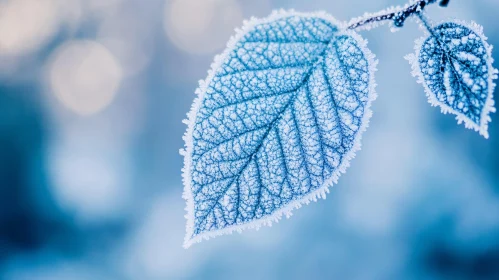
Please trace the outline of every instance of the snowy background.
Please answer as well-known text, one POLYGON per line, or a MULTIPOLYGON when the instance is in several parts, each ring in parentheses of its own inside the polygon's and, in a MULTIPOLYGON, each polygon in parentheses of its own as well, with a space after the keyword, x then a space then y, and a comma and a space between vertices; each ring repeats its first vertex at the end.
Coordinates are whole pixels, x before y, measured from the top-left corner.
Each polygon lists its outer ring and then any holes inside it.
MULTIPOLYGON (((190 107, 198 79, 204 79, 215 54, 220 53, 235 28, 241 26, 243 19, 253 16, 264 17, 277 7, 305 11, 325 10, 342 21, 395 4, 405 4, 403 0, 117 0, 1 0, 0 5, 0 280, 68 280, 243 279, 499 279, 499 116, 493 113, 489 140, 455 122, 453 117, 429 106, 422 88, 410 74, 410 67, 403 57, 413 51, 414 40, 424 34, 412 20, 394 34, 385 26, 369 32, 361 32, 380 61, 377 76, 379 98, 373 104, 374 115, 370 127, 363 137, 363 148, 325 200, 304 207, 272 227, 214 239, 183 250, 182 245, 185 225, 181 178, 182 158, 178 153, 186 126, 181 123, 190 107)), ((490 44, 499 46, 498 0, 453 0, 445 10, 433 4, 427 11, 436 22, 450 17, 482 23, 490 44)), ((494 57, 499 60, 499 52, 494 49, 494 57)))

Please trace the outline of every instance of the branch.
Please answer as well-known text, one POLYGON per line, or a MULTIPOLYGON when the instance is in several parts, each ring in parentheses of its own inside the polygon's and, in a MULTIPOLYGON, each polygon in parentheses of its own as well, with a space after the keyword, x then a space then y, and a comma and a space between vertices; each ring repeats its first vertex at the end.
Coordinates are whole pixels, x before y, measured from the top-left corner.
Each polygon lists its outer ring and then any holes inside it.
MULTIPOLYGON (((422 12, 427 5, 437 2, 437 0, 420 0, 413 4, 409 4, 404 8, 394 8, 389 11, 382 11, 375 14, 371 16, 365 17, 361 19, 357 19, 351 20, 354 22, 349 24, 348 29, 356 29, 360 27, 378 22, 389 20, 393 20, 396 27, 402 27, 406 19, 415 14, 422 12)), ((450 0, 440 0, 440 6, 444 7, 447 6, 450 0)))

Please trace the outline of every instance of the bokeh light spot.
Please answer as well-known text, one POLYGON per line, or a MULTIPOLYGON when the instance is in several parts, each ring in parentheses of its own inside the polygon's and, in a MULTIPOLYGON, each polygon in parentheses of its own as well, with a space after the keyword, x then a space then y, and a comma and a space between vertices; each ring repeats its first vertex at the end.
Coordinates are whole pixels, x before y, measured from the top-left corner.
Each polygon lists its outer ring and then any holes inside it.
POLYGON ((239 4, 233 0, 174 0, 167 2, 164 21, 166 34, 171 41, 180 49, 187 52, 198 54, 211 53, 225 46, 227 40, 234 32, 235 27, 240 26, 243 20, 243 16, 239 4))
POLYGON ((11 56, 23 55, 36 50, 55 34, 60 22, 59 3, 55 0, 10 0, 6 1, 0 1, 0 55, 11 56))
POLYGON ((88 139, 75 139, 71 137, 61 142, 57 141, 50 151, 48 158, 48 169, 53 187, 53 195, 63 211, 74 214, 81 222, 97 222, 120 217, 129 193, 127 159, 113 151, 113 148, 106 145, 97 145, 88 139))
POLYGON ((102 110, 111 103, 116 94, 122 79, 122 70, 120 65, 114 55, 106 48, 103 45, 93 41, 71 41, 61 46, 55 53, 49 67, 49 76, 51 89, 64 106, 77 113, 83 115, 90 115, 98 112, 102 110))

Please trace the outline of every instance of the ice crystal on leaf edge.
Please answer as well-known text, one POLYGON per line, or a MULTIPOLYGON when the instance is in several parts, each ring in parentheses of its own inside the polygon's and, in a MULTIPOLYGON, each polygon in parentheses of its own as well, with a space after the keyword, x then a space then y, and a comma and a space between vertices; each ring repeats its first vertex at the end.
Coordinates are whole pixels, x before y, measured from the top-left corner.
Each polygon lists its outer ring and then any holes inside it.
POLYGON ((480 38, 482 43, 486 50, 488 74, 488 91, 484 106, 481 113, 479 125, 463 114, 457 111, 453 108, 438 100, 435 93, 433 93, 426 83, 419 62, 420 55, 423 45, 429 37, 433 35, 425 28, 423 23, 421 23, 421 29, 425 30, 426 35, 420 38, 415 41, 415 53, 410 54, 405 57, 411 65, 412 69, 412 75, 417 78, 418 83, 423 85, 429 103, 434 107, 439 106, 443 114, 450 113, 456 115, 456 119, 459 124, 464 123, 466 128, 475 130, 486 139, 489 137, 488 130, 488 124, 491 120, 490 113, 496 112, 494 105, 493 93, 496 85, 494 81, 497 77, 498 71, 493 67, 492 46, 487 41, 487 37, 484 35, 482 26, 472 21, 470 23, 458 20, 452 20, 450 21, 443 21, 438 24, 432 26, 439 26, 445 23, 454 23, 469 29, 473 32, 480 38))
POLYGON ((340 175, 345 172, 356 153, 361 147, 361 140, 362 134, 368 126, 372 112, 370 108, 372 101, 376 99, 377 95, 375 91, 376 84, 374 78, 377 63, 375 57, 367 47, 367 41, 362 38, 353 31, 346 30, 347 25, 338 21, 331 16, 324 12, 310 13, 300 13, 292 10, 290 11, 279 10, 272 13, 269 17, 262 19, 253 18, 249 21, 245 21, 242 29, 236 29, 236 35, 232 37, 228 43, 225 51, 220 55, 216 56, 206 79, 199 82, 199 87, 196 91, 197 96, 193 103, 191 110, 188 114, 188 119, 183 121, 188 127, 183 139, 185 142, 185 149, 181 149, 180 153, 184 156, 184 164, 183 173, 184 191, 183 196, 187 204, 186 208, 187 214, 186 234, 183 247, 187 248, 200 241, 221 235, 230 234, 235 231, 242 232, 242 230, 254 228, 258 229, 263 225, 271 226, 273 222, 278 222, 284 214, 290 218, 294 209, 299 209, 303 203, 307 204, 320 198, 324 198, 329 191, 329 187, 336 183, 340 175), (191 178, 193 143, 193 133, 196 116, 202 104, 207 88, 215 76, 216 71, 222 66, 225 60, 236 47, 237 42, 239 41, 256 26, 261 24, 268 23, 283 18, 292 16, 311 17, 316 17, 328 21, 338 27, 340 34, 345 34, 352 37, 358 44, 358 46, 368 62, 369 78, 368 98, 365 108, 365 112, 361 122, 361 126, 354 137, 353 146, 344 156, 344 158, 340 165, 335 169, 331 177, 322 186, 301 198, 297 200, 292 201, 283 207, 278 209, 272 214, 256 220, 239 225, 233 225, 225 228, 207 232, 204 232, 193 237, 195 222, 195 218, 194 214, 195 208, 193 195, 191 185, 191 178))

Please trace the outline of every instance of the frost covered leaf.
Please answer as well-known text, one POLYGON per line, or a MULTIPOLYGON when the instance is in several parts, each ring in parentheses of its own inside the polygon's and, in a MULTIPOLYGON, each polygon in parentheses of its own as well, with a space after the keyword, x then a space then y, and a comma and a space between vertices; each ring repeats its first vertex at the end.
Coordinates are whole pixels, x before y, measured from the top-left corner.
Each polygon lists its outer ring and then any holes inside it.
POLYGON ((216 59, 206 80, 200 83, 198 96, 189 115, 184 156, 184 196, 187 201, 187 232, 184 246, 218 235, 271 224, 284 214, 289 216, 294 208, 324 195, 345 169, 360 146, 360 139, 371 115, 370 104, 375 97, 373 75, 375 64, 364 40, 351 31, 341 31, 343 27, 327 14, 304 14, 280 11, 263 20, 254 19, 247 23, 229 43, 226 51, 216 59))
POLYGON ((493 93, 495 85, 493 81, 497 76, 497 70, 492 67, 491 47, 487 43, 482 31, 482 27, 474 23, 470 25, 456 22, 446 22, 432 29, 430 36, 417 42, 416 47, 416 55, 410 55, 406 58, 412 63, 414 74, 424 86, 430 103, 435 106, 439 105, 444 113, 449 112, 456 115, 459 123, 464 122, 466 127, 477 131, 486 138, 488 138, 488 123, 490 119, 489 112, 495 112, 493 97, 493 93))

